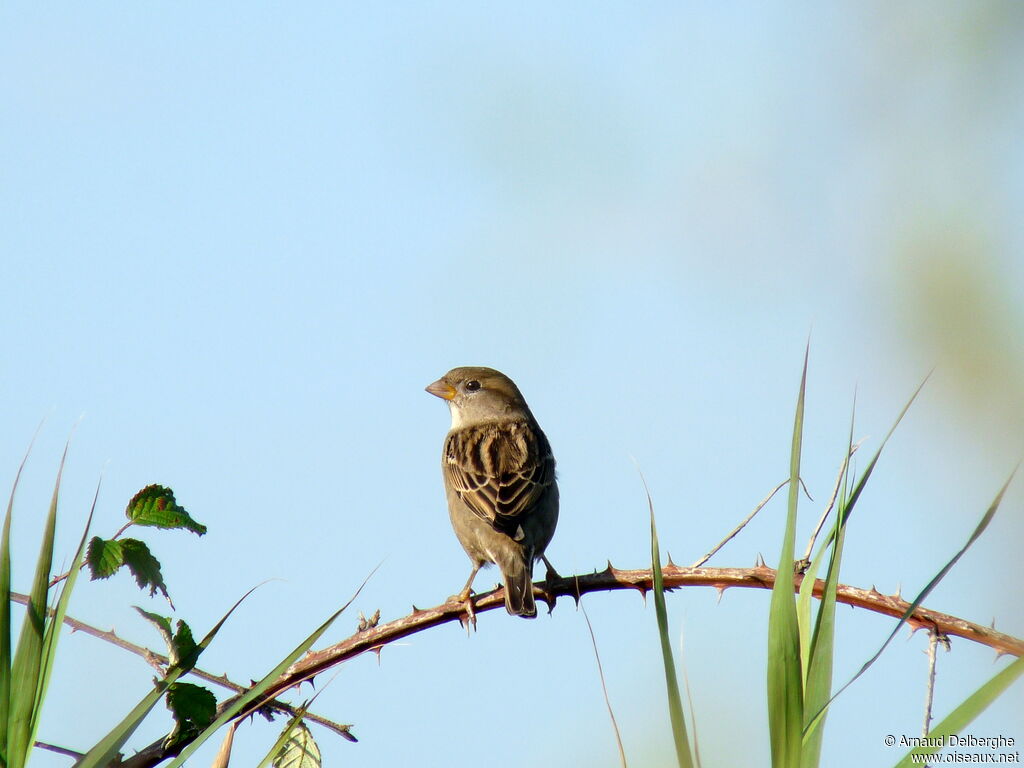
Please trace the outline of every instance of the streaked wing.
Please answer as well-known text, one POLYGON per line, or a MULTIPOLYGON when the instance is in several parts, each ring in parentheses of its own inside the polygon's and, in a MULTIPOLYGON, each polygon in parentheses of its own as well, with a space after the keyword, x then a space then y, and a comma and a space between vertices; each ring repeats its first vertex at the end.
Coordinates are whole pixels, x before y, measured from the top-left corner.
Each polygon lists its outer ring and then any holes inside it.
POLYGON ((516 539, 522 538, 521 522, 555 480, 555 463, 547 440, 541 431, 524 422, 478 425, 450 433, 446 441, 444 455, 444 474, 450 486, 473 511, 496 529, 516 539))

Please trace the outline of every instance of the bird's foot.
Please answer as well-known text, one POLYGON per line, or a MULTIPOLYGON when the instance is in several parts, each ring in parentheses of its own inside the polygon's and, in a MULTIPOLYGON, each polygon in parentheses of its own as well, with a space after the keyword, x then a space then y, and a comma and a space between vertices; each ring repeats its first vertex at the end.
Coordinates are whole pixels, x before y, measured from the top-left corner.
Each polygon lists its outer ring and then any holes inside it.
POLYGON ((475 631, 477 623, 476 619, 476 615, 471 596, 471 590, 467 587, 457 594, 450 597, 446 602, 461 603, 466 615, 459 617, 460 622, 469 632, 470 626, 475 631))
POLYGON ((546 557, 547 556, 542 556, 542 560, 546 567, 545 581, 549 583, 556 580, 560 580, 562 578, 558 572, 556 571, 554 567, 546 557))
MULTIPOLYGON (((548 581, 533 584, 533 589, 534 597, 543 601, 547 606, 549 615, 552 613, 558 596, 546 588, 550 580, 550 576, 548 581)), ((555 578, 560 578, 556 573, 555 578)))

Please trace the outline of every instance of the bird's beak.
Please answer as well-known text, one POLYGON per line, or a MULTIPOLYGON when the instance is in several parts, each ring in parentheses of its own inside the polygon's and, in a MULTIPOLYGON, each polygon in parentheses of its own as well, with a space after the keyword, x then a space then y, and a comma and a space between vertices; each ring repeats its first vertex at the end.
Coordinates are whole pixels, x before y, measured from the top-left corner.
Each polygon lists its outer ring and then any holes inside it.
POLYGON ((453 387, 442 380, 438 380, 427 386, 424 390, 440 398, 450 401, 457 395, 456 391, 453 387))

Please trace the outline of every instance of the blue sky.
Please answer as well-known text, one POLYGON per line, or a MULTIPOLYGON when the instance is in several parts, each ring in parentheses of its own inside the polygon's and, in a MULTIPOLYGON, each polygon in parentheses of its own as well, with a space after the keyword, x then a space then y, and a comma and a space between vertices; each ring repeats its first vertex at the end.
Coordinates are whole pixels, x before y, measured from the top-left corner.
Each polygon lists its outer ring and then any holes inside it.
MULTIPOLYGON (((648 555, 646 505, 633 456, 652 489, 662 540, 678 563, 694 562, 787 474, 789 433, 804 344, 812 336, 804 475, 816 502, 804 507, 799 549, 832 486, 857 389, 858 434, 872 452, 921 378, 936 371, 878 468, 848 539, 844 582, 912 594, 958 549, 1024 450, 1022 274, 1024 179, 1021 101, 1012 93, 1021 62, 1020 9, 1013 4, 948 2, 900 8, 848 3, 813 9, 775 5, 604 7, 339 7, 334 4, 8 7, 0 10, 0 87, 8 118, 0 123, 3 365, 0 467, 10 482, 39 420, 46 419, 15 503, 15 584, 26 584, 60 449, 76 422, 61 508, 60 550, 69 558, 98 478, 104 477, 95 532, 115 532, 126 500, 146 483, 169 484, 209 535, 142 533, 160 559, 179 614, 202 633, 249 587, 269 579, 230 622, 201 665, 239 680, 259 677, 382 565, 353 608, 389 619, 442 600, 463 584, 469 565, 448 526, 438 463, 448 412, 422 388, 454 365, 490 364, 516 379, 550 438, 559 462, 563 514, 549 556, 563 573, 643 565, 648 555)), ((551 615, 530 623, 488 613, 474 636, 443 627, 344 666, 315 707, 331 718, 356 724, 357 746, 317 732, 328 764, 512 765, 618 764, 584 622, 569 603, 551 615)), ((683 633, 705 765, 768 764, 763 668, 768 594, 692 589, 668 599, 674 631, 683 633)), ((670 754, 653 612, 631 593, 587 598, 628 754, 639 765, 670 754)), ((894 764, 884 735, 920 732, 926 638, 896 641, 879 664, 836 703, 824 743, 827 764, 894 764)), ((66 637, 40 739, 86 748, 146 692, 152 672, 140 661, 89 637, 66 637)), ((992 527, 927 604, 1020 636, 1022 493, 1018 482, 992 527)), ((106 583, 80 583, 70 613, 142 644, 160 643, 129 606, 166 611, 121 575, 106 583)), ((936 709, 940 716, 995 672, 991 652, 957 641, 940 659, 936 709)), ((885 618, 842 610, 836 680, 845 681, 892 629, 885 618)), ((745 566, 777 558, 784 505, 773 504, 711 564, 745 566)), ((1024 696, 1018 684, 971 731, 1019 738, 1024 696)), ((255 763, 279 728, 254 722, 235 739, 238 762, 255 763)), ((141 746, 168 728, 160 713, 132 745, 141 746)), ((331 631, 330 643, 354 630, 355 613, 331 631)), ((67 766, 66 758, 37 755, 37 766, 67 766)))

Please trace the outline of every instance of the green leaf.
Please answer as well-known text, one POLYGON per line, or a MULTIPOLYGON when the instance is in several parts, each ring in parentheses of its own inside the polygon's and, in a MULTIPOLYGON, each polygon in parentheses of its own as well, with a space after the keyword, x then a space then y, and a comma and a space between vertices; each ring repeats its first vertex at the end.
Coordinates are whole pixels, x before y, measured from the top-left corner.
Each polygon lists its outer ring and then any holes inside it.
POLYGON ((798 768, 801 758, 803 714, 803 678, 801 666, 800 634, 793 587, 794 544, 800 483, 800 465, 809 345, 805 355, 794 422, 790 462, 789 498, 784 538, 770 604, 768 632, 768 659, 767 686, 769 725, 773 768, 798 768))
POLYGON ((122 567, 127 566, 140 589, 149 588, 150 597, 160 592, 166 599, 170 600, 162 575, 160 562, 154 557, 146 544, 138 539, 130 538, 118 540, 106 540, 99 537, 93 537, 89 544, 86 562, 90 568, 92 580, 109 578, 122 567))
MULTIPOLYGON (((825 709, 831 694, 834 652, 835 609, 840 566, 845 538, 845 529, 850 510, 848 505, 849 463, 854 451, 853 440, 856 406, 854 402, 844 460, 840 477, 837 513, 828 542, 831 548, 824 590, 820 600, 812 635, 801 634, 801 646, 804 677, 804 715, 801 757, 801 768, 815 768, 819 765, 824 728, 824 714, 816 722, 813 728, 808 729, 808 715, 825 709)), ((824 553, 823 545, 801 586, 800 600, 810 599, 817 570, 824 553)))
POLYGON ((115 540, 106 540, 96 536, 89 541, 86 557, 86 562, 91 573, 91 580, 105 579, 117 572, 124 563, 124 557, 122 549, 122 542, 115 540))
POLYGON ((138 606, 134 606, 137 612, 153 624, 160 633, 168 649, 168 657, 172 665, 186 665, 190 667, 195 661, 189 661, 192 656, 196 654, 197 646, 190 628, 184 620, 176 620, 176 631, 172 630, 171 619, 158 614, 146 611, 138 606))
MULTIPOLYGON (((833 543, 837 534, 837 524, 843 530, 887 444, 929 379, 927 375, 903 407, 862 474, 854 485, 852 492, 848 493, 845 485, 848 475, 844 477, 843 499, 840 501, 838 519, 815 559, 819 561, 825 548, 833 543)), ((805 708, 809 716, 805 718, 803 733, 805 755, 808 755, 808 743, 812 749, 820 755, 821 724, 832 701, 853 681, 851 680, 834 695, 822 699, 816 695, 814 703, 806 703, 805 708), (814 741, 818 746, 814 748, 814 741)), ((853 421, 851 417, 851 429, 849 439, 849 450, 852 451, 853 431, 853 421)), ((831 688, 831 663, 829 663, 829 688, 831 688)), ((830 622, 834 622, 834 603, 830 622)), ((838 571, 834 576, 838 584, 838 571)), ((830 575, 832 566, 830 561, 830 575)), ((831 632, 835 630, 825 630, 831 632)))
POLYGON ((645 481, 641 472, 650 513, 652 560, 653 594, 665 676, 670 719, 678 765, 682 768, 692 768, 693 760, 683 710, 668 625, 666 603, 664 595, 664 582, 660 557, 660 547, 657 534, 653 503, 645 481))
POLYGON ((62 474, 67 454, 67 446, 65 446, 44 528, 35 574, 16 652, 13 659, 11 679, 12 685, 9 718, 7 752, 8 768, 22 768, 32 748, 31 736, 35 728, 36 706, 43 669, 43 652, 49 576, 52 564, 57 506, 62 474))
MULTIPOLYGON (((945 743, 950 735, 959 733, 979 715, 1014 682, 1024 673, 1024 657, 1019 657, 993 677, 967 698, 929 732, 929 737, 937 739, 936 743, 945 743)), ((918 764, 913 759, 912 755, 930 755, 938 751, 942 747, 916 747, 903 757, 895 768, 906 768, 918 764)))
POLYGON ((134 606, 137 612, 155 626, 160 633, 166 644, 169 650, 173 648, 173 631, 170 618, 151 612, 145 610, 138 606, 134 606))
POLYGON ((177 682, 167 688, 166 703, 175 721, 175 726, 167 742, 174 745, 184 738, 192 737, 208 726, 214 719, 216 715, 217 702, 213 693, 206 688, 195 684, 177 682))
POLYGON ((8 502, 0 545, 0 751, 0 764, 8 765, 10 756, 8 734, 11 703, 12 678, 11 611, 10 593, 11 579, 10 534, 14 496, 31 449, 31 443, 17 471, 8 502))
POLYGON ((177 504, 172 490, 164 486, 153 484, 142 489, 132 498, 126 509, 126 517, 137 525, 173 529, 185 529, 200 535, 207 533, 207 527, 194 520, 185 509, 177 504))
POLYGON ((39 722, 39 718, 55 660, 57 645, 72 591, 76 583, 86 548, 86 544, 101 485, 98 483, 86 523, 68 574, 62 585, 52 616, 48 618, 44 638, 42 662, 36 700, 33 727, 29 740, 29 744, 34 744, 39 722))
POLYGON ((172 640, 172 649, 169 657, 173 663, 177 663, 190 667, 194 666, 200 650, 195 641, 189 625, 184 620, 177 620, 176 624, 177 628, 172 640))
POLYGON ((304 722, 299 722, 291 731, 289 735, 274 757, 272 764, 273 768, 321 768, 321 754, 311 732, 304 722))
POLYGON ((121 541, 123 560, 125 564, 134 577, 140 589, 150 588, 148 593, 152 596, 159 592, 169 600, 169 596, 162 575, 160 562, 153 556, 145 543, 136 539, 128 538, 121 541))

